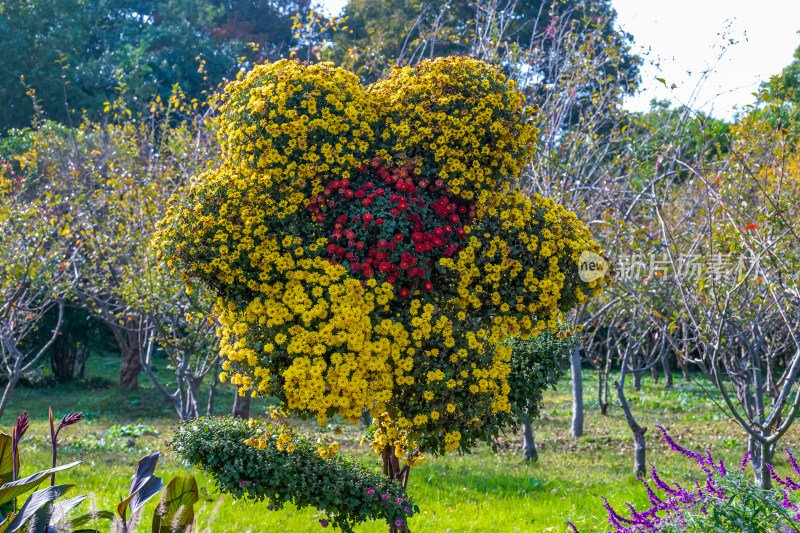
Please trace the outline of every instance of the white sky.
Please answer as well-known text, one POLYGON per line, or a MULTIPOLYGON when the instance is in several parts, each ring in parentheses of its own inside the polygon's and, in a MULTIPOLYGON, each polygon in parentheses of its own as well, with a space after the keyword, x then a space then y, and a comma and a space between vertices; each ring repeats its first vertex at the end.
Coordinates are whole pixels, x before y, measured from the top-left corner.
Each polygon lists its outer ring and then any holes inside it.
POLYGON ((731 118, 736 107, 740 109, 754 102, 753 94, 761 82, 778 73, 792 61, 792 54, 800 44, 800 0, 672 0, 668 2, 649 0, 611 0, 617 12, 619 26, 634 36, 636 50, 645 60, 642 70, 641 92, 627 102, 627 108, 646 111, 652 98, 667 99, 709 112, 719 118, 731 118), (669 88, 674 83, 677 87, 672 91, 656 80, 662 77, 669 88), (702 72, 712 69, 704 80, 702 72))
MULTIPOLYGON (((753 94, 761 82, 778 73, 791 62, 793 52, 800 44, 800 0, 651 0, 612 0, 612 4, 617 11, 620 28, 634 35, 635 51, 644 58, 640 93, 626 101, 626 107, 633 110, 648 110, 651 98, 667 99, 709 112, 719 118, 731 118, 736 110, 754 102, 753 94), (667 87, 657 81, 656 77, 665 79, 667 87)), ((330 13, 338 14, 348 0, 323 0, 330 13)))

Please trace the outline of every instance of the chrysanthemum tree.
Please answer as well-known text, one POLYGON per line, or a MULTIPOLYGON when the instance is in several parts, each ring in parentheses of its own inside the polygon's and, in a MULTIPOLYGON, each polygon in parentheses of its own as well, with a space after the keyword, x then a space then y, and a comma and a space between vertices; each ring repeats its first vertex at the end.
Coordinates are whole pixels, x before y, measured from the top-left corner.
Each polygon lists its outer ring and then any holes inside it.
MULTIPOLYGON (((510 337, 527 338, 547 329, 555 331, 561 315, 600 290, 605 280, 582 281, 577 263, 582 252, 601 252, 577 216, 542 196, 525 197, 514 185, 534 151, 537 131, 520 92, 496 69, 476 60, 461 57, 439 59, 395 71, 386 79, 364 88, 355 75, 326 63, 309 65, 287 60, 259 66, 229 85, 219 121, 225 165, 197 177, 173 202, 156 240, 167 266, 181 270, 188 284, 201 283, 216 293, 225 378, 239 387, 241 395, 250 391, 279 398, 286 413, 316 417, 321 426, 334 414, 355 422, 366 408, 376 421, 365 437, 383 460, 383 473, 394 487, 405 488, 411 467, 430 456, 491 440, 510 419, 510 337)), ((217 478, 232 491, 280 504, 276 496, 327 509, 339 526, 381 516, 402 531, 413 508, 395 502, 398 512, 364 510, 361 497, 333 504, 301 498, 303 481, 293 491, 252 483, 243 464, 239 488, 222 472, 217 478)), ((315 454, 320 461, 334 460, 332 448, 315 449, 283 424, 255 423, 235 435, 247 437, 251 448, 264 454, 315 454)), ((175 441, 184 453, 209 466, 199 451, 197 437, 183 431, 175 441)), ((357 487, 368 497, 372 488, 357 487)), ((195 432, 211 426, 192 425, 195 432)))

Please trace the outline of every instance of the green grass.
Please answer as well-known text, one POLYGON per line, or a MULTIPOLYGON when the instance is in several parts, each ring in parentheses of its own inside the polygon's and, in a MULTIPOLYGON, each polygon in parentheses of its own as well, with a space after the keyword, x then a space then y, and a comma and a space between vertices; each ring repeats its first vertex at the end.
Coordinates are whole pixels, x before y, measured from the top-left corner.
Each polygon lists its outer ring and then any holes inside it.
MULTIPOLYGON (((521 463, 520 436, 507 434, 496 453, 482 446, 471 455, 430 459, 412 471, 409 488, 422 513, 409 522, 412 532, 566 532, 565 521, 570 519, 583 531, 606 531, 605 511, 600 496, 604 495, 622 510, 626 501, 643 505, 646 499, 632 473, 632 437, 619 408, 610 407, 608 416, 601 416, 596 406, 594 374, 585 372, 586 423, 584 438, 569 438, 570 397, 567 380, 562 382, 558 391, 548 393, 542 416, 534 425, 540 460, 536 464, 521 463)), ((23 476, 49 466, 47 410, 51 404, 58 417, 74 409, 85 412, 86 421, 64 430, 59 463, 81 459, 85 464, 59 476, 59 482, 77 483, 72 495, 91 492, 97 508, 112 509, 126 491, 137 459, 152 449, 163 453, 156 473, 167 481, 174 475, 196 475, 203 497, 196 510, 199 532, 297 532, 321 530, 317 510, 298 510, 290 505, 279 511, 268 511, 265 504, 240 503, 219 495, 210 480, 200 472, 183 466, 165 445, 178 421, 169 405, 143 376, 140 391, 125 393, 113 387, 90 391, 80 383, 45 389, 18 389, 0 424, 9 430, 17 414, 26 408, 34 421, 23 443, 23 476), (103 434, 113 425, 145 424, 153 426, 160 434, 125 438, 110 449, 85 450, 87 443, 99 443, 103 434)), ((676 389, 667 390, 645 377, 642 390, 628 397, 639 423, 647 427, 647 462, 653 462, 667 481, 689 481, 699 472, 691 463, 666 448, 653 424, 664 424, 682 446, 710 451, 730 464, 739 462, 747 446, 743 432, 716 409, 698 382, 682 383, 676 374, 676 389)), ((343 425, 342 448, 377 467, 377 459, 357 446, 358 427, 343 425)), ((115 379, 118 359, 97 357, 89 360, 90 375, 115 379)), ((217 415, 229 413, 233 391, 224 388, 217 399, 217 415)), ((781 444, 794 450, 800 442, 800 431, 792 429, 781 444)), ((356 529, 360 532, 386 532, 385 524, 374 523, 356 529)), ((775 460, 778 472, 787 470, 788 460, 779 452, 775 460)), ((147 505, 143 519, 148 525, 156 505, 156 498, 147 505)), ((264 411, 264 401, 255 402, 253 414, 264 411)), ((305 423, 305 431, 331 431, 305 423)), ((162 367, 159 376, 169 376, 169 370, 162 367)), ((138 531, 150 531, 143 523, 138 531)))

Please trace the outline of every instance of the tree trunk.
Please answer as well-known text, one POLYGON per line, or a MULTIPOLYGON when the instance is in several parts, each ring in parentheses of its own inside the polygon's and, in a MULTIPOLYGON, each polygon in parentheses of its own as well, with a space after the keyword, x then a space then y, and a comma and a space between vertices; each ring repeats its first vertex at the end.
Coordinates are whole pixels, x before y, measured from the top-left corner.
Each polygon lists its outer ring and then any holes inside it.
POLYGON ((361 423, 366 427, 368 427, 372 425, 373 421, 372 417, 371 417, 369 409, 364 409, 362 412, 360 419, 361 419, 361 423))
POLYGON ((598 369, 598 387, 597 391, 598 397, 598 404, 600 411, 601 415, 606 415, 608 406, 607 397, 605 402, 604 399, 604 388, 606 376, 602 369, 598 369))
POLYGON ((635 371, 637 372, 633 372, 633 378, 634 390, 639 391, 641 390, 641 384, 642 376, 643 372, 639 371, 635 371))
POLYGON ((20 377, 19 373, 15 372, 9 376, 8 384, 7 383, 3 392, 2 399, 0 399, 0 418, 4 413, 10 400, 10 396, 14 389, 20 377))
POLYGON ((250 412, 251 394, 249 391, 243 396, 239 395, 238 390, 234 400, 232 414, 235 418, 239 418, 248 419, 250 416, 250 412))
POLYGON ((105 322, 112 332, 118 345, 122 359, 122 363, 120 369, 120 385, 122 389, 131 391, 138 390, 138 378, 142 370, 141 361, 143 350, 147 342, 148 334, 140 318, 139 326, 135 329, 130 329, 109 321, 105 322))
POLYGON ((68 381, 73 379, 80 346, 79 342, 71 342, 71 338, 68 334, 65 340, 52 347, 50 356, 51 370, 54 376, 60 381, 68 381))
POLYGON ((187 414, 187 418, 200 418, 200 395, 199 386, 201 385, 204 376, 199 378, 195 377, 190 377, 186 379, 186 384, 187 388, 186 392, 187 414))
POLYGON ((639 477, 643 477, 646 473, 645 466, 646 455, 645 436, 647 429, 639 426, 635 419, 625 396, 624 387, 626 377, 624 357, 620 371, 620 378, 615 384, 617 391, 617 396, 629 427, 633 434, 634 438, 634 474, 639 477))
MULTIPOLYGON (((401 468, 399 459, 395 456, 393 444, 388 444, 381 453, 382 461, 382 470, 384 475, 391 480, 399 481, 403 488, 406 488, 411 467, 407 466, 401 468)), ((389 524, 388 529, 389 533, 410 533, 407 522, 398 527, 394 524, 389 524)))
POLYGON ((677 357, 678 363, 681 369, 684 381, 687 382, 691 381, 691 377, 688 369, 688 365, 686 361, 682 356, 678 355, 677 357))
POLYGON ((216 394, 217 386, 219 382, 218 374, 216 371, 216 367, 211 371, 212 375, 212 381, 209 387, 208 400, 206 410, 206 416, 213 416, 215 405, 216 394))
POLYGON ((524 456, 522 460, 534 462, 538 461, 538 455, 534 439, 530 418, 527 413, 522 417, 523 433, 523 448, 524 456))
POLYGON ((634 436, 634 475, 643 478, 646 474, 646 446, 645 437, 646 429, 637 426, 633 428, 634 436))
POLYGON ((770 472, 766 465, 771 465, 774 452, 774 446, 766 445, 760 443, 751 436, 749 436, 748 443, 748 448, 751 454, 754 473, 754 480, 758 487, 767 491, 772 488, 772 480, 770 472))
POLYGON ((575 346, 570 357, 570 364, 572 388, 572 409, 571 436, 576 437, 582 436, 584 423, 583 400, 582 375, 580 356, 580 348, 575 346))
POLYGON ((687 382, 691 381, 691 377, 688 368, 688 363, 685 357, 688 353, 689 348, 687 338, 687 326, 685 322, 683 322, 681 328, 682 326, 682 337, 684 340, 682 344, 682 350, 680 353, 676 353, 677 360, 682 372, 684 381, 687 382))
POLYGON ((674 386, 671 366, 668 353, 664 353, 662 356, 662 367, 665 377, 665 389, 670 389, 674 386))
POLYGON ((141 362, 141 347, 136 343, 132 343, 127 348, 122 350, 123 361, 120 368, 120 385, 123 390, 132 391, 138 390, 139 386, 139 375, 142 369, 141 362))
POLYGON ((88 344, 82 344, 78 352, 76 363, 76 369, 77 375, 79 379, 85 379, 85 374, 86 362, 90 356, 91 352, 91 346, 88 344))

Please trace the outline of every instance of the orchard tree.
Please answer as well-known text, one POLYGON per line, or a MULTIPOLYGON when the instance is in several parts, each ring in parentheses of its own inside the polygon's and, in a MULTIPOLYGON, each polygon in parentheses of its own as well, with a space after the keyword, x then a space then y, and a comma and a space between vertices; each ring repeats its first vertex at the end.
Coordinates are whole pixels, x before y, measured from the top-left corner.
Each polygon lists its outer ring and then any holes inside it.
POLYGON ((195 413, 196 394, 189 394, 209 371, 204 360, 213 366, 215 351, 213 329, 205 320, 195 320, 198 314, 207 315, 209 311, 201 295, 187 295, 185 289, 158 270, 148 246, 156 223, 163 215, 169 195, 186 184, 191 176, 214 165, 218 152, 214 147, 214 134, 206 120, 214 111, 214 100, 197 108, 177 90, 169 100, 153 100, 148 115, 134 117, 121 96, 110 105, 107 123, 85 122, 78 128, 61 131, 37 126, 28 133, 27 150, 17 158, 32 184, 58 194, 58 204, 45 203, 43 209, 59 209, 69 221, 70 231, 81 244, 70 265, 74 297, 111 332, 121 352, 120 384, 126 391, 138 388, 143 359, 147 360, 151 340, 159 350, 166 346, 176 368, 186 379, 178 379, 184 400, 178 404, 174 398, 169 398, 183 418, 195 413), (179 363, 190 360, 199 364, 199 374, 179 363))
POLYGON ((745 116, 732 130, 733 140, 730 154, 716 165, 703 168, 691 168, 693 176, 683 195, 667 198, 652 206, 669 261, 668 265, 678 283, 679 295, 675 313, 690 326, 680 330, 694 348, 693 360, 712 380, 720 392, 725 410, 747 432, 756 481, 761 488, 771 488, 770 464, 777 443, 795 421, 800 405, 798 389, 798 370, 800 366, 800 339, 797 334, 800 323, 800 257, 800 214, 797 209, 800 190, 800 161, 789 131, 775 127, 758 112, 745 116), (686 255, 707 258, 698 269, 692 269, 686 255))
POLYGON ((0 370, 7 379, 0 403, 0 416, 3 413, 22 374, 34 368, 59 335, 63 317, 63 307, 70 291, 69 270, 75 247, 69 225, 69 216, 59 208, 65 200, 54 191, 37 191, 21 176, 17 175, 10 165, 4 164, 0 169, 0 270, 0 370), (33 344, 29 342, 47 314, 56 309, 57 317, 43 344, 33 344))
MULTIPOLYGON (((451 56, 396 70, 386 79, 364 88, 355 75, 326 63, 311 65, 286 60, 257 67, 228 87, 218 123, 225 164, 202 175, 176 197, 160 226, 159 241, 167 268, 179 268, 189 285, 199 283, 216 293, 224 360, 222 378, 237 385, 241 394, 275 395, 290 414, 315 417, 321 427, 335 413, 356 424, 366 408, 375 421, 364 438, 382 459, 383 473, 393 486, 405 489, 411 468, 427 457, 492 441, 509 421, 512 347, 504 342, 511 337, 528 338, 546 330, 556 333, 562 314, 600 291, 607 280, 582 281, 577 264, 581 251, 601 252, 575 214, 543 196, 525 197, 514 184, 533 154, 536 131, 530 106, 499 70, 474 59, 451 56)), ((365 511, 359 506, 375 492, 368 486, 337 486, 308 495, 304 485, 290 490, 248 473, 247 462, 260 457, 252 454, 223 468, 205 452, 226 444, 201 423, 181 432, 175 442, 181 454, 210 469, 222 486, 231 489, 224 469, 233 466, 248 486, 232 491, 239 496, 267 498, 278 508, 285 499, 327 510, 336 525, 347 527, 368 517, 388 520, 392 531, 407 531, 407 519, 416 509, 396 501, 390 507, 365 511)), ((286 427, 253 422, 249 440, 264 456, 291 463, 328 459, 337 468, 336 442, 313 449, 286 427)))

